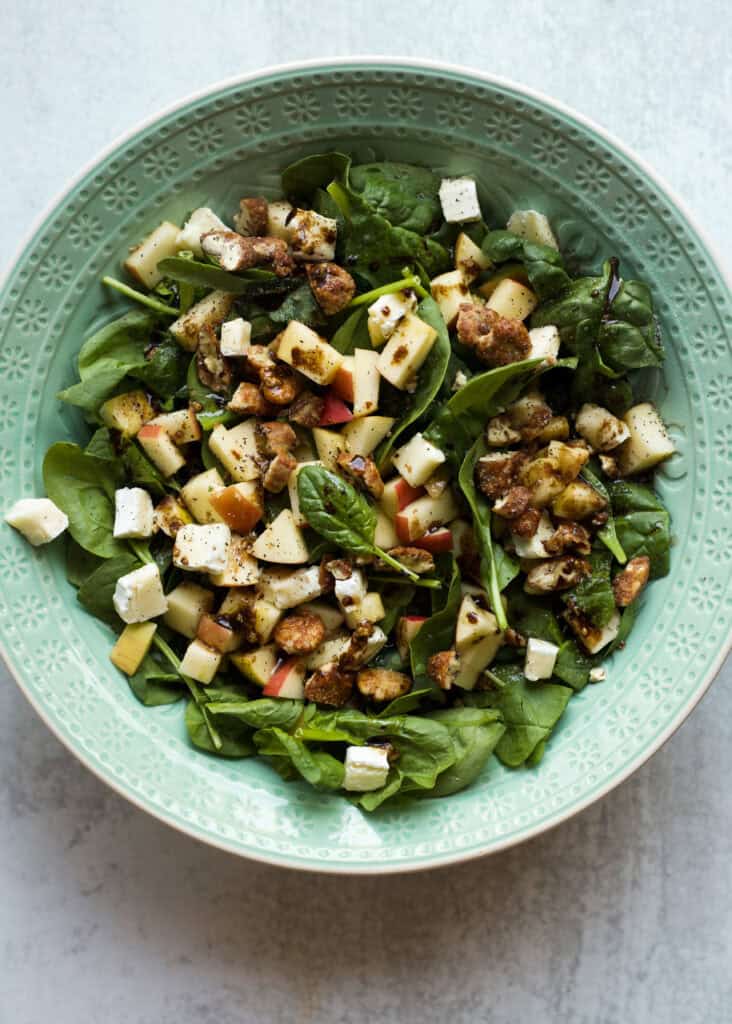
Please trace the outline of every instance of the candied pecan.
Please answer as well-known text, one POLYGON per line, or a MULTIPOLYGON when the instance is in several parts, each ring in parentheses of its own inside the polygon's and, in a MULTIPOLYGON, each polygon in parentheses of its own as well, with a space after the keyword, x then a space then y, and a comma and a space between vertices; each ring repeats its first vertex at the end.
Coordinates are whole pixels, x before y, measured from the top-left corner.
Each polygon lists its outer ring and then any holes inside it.
POLYGON ((406 568, 418 574, 422 574, 432 572, 435 567, 434 557, 430 552, 420 548, 405 546, 400 546, 389 549, 388 554, 398 561, 406 568))
POLYGON ((293 402, 288 411, 288 417, 290 421, 307 428, 312 428, 319 425, 325 404, 323 399, 312 392, 305 390, 293 402))
POLYGON ((274 642, 288 654, 306 654, 315 651, 325 639, 325 628, 321 619, 315 614, 303 610, 286 616, 278 624, 274 632, 274 642))
POLYGON ((334 576, 328 569, 330 556, 326 554, 321 559, 319 567, 319 583, 324 593, 329 593, 333 591, 335 583, 334 576))
POLYGON ((280 421, 271 421, 256 424, 256 437, 258 449, 268 456, 273 456, 291 450, 297 443, 297 437, 293 429, 287 423, 280 421))
POLYGON ((236 232, 220 230, 205 233, 201 238, 201 245, 203 252, 215 259, 222 268, 229 271, 238 271, 265 264, 269 265, 276 275, 282 277, 287 276, 294 271, 294 262, 287 243, 282 239, 271 237, 242 236, 236 232))
POLYGON ((276 365, 274 357, 267 346, 262 345, 252 344, 247 349, 245 353, 245 364, 247 371, 258 379, 260 379, 263 371, 276 365))
POLYGON ((480 458, 476 465, 476 478, 479 489, 491 500, 496 500, 508 491, 515 483, 520 469, 527 457, 524 453, 511 451, 491 453, 480 458))
POLYGON ((285 365, 272 363, 263 367, 260 376, 262 392, 266 400, 276 406, 288 406, 293 402, 302 389, 302 384, 292 369, 285 365))
POLYGON ((504 632, 503 637, 504 643, 508 646, 516 648, 524 648, 527 644, 527 640, 525 636, 511 627, 508 627, 504 632))
POLYGON ((506 493, 497 499, 493 507, 493 511, 498 515, 507 519, 515 519, 520 517, 529 507, 531 493, 529 489, 521 485, 517 485, 511 487, 506 493))
POLYGON ((565 556, 557 558, 539 562, 530 569, 526 576, 524 590, 531 594, 539 594, 553 592, 567 589, 575 585, 584 577, 591 574, 591 566, 586 560, 571 556, 565 556))
POLYGON ((541 509, 529 508, 518 517, 511 522, 511 530, 518 536, 527 538, 532 536, 536 533, 541 517, 541 509))
POLYGON ((384 484, 375 462, 371 456, 354 455, 347 452, 340 452, 337 458, 337 465, 345 474, 363 489, 373 496, 377 500, 382 497, 384 490, 384 484))
POLYGON ((297 461, 293 456, 286 452, 279 452, 270 462, 265 472, 263 479, 263 485, 266 490, 271 493, 278 493, 282 491, 287 484, 291 473, 297 465, 297 461))
POLYGON ((351 563, 345 559, 329 559, 323 563, 325 569, 335 580, 344 581, 350 578, 353 572, 351 563))
POLYGON ((342 670, 336 663, 328 663, 314 673, 305 683, 304 694, 307 700, 334 707, 340 707, 347 703, 352 694, 356 674, 342 670))
POLYGON ((233 412, 244 415, 264 416, 273 415, 274 409, 265 399, 257 385, 247 382, 242 382, 238 386, 227 406, 233 412))
POLYGON ((196 361, 198 376, 204 386, 219 394, 224 394, 230 389, 232 376, 228 361, 220 353, 219 343, 214 327, 206 326, 199 331, 196 355, 196 361))
POLYGON ((457 323, 458 339, 465 345, 473 349, 478 359, 491 367, 506 365, 527 358, 531 349, 531 344, 528 331, 520 320, 505 318, 492 309, 472 303, 460 303, 457 323))
POLYGON ((609 479, 614 480, 618 479, 620 476, 620 472, 617 460, 613 455, 602 453, 598 455, 600 466, 603 472, 609 479))
POLYGON ((365 696, 377 702, 384 702, 393 700, 409 691, 412 685, 412 679, 405 674, 397 671, 380 668, 367 668, 358 672, 357 681, 358 690, 365 696))
POLYGON ((487 444, 492 447, 501 447, 518 443, 522 440, 521 433, 512 426, 508 415, 502 414, 491 418, 486 426, 485 435, 487 444))
POLYGON ((543 542, 547 552, 552 555, 558 555, 573 550, 583 555, 591 553, 591 538, 587 529, 579 523, 569 521, 561 523, 547 540, 543 542))
POLYGON ((307 264, 306 271, 311 290, 318 304, 328 316, 334 315, 346 307, 354 296, 356 291, 356 285, 352 276, 343 268, 332 262, 321 262, 307 264))
POLYGON ((437 684, 440 688, 446 690, 450 689, 459 671, 459 659, 455 650, 449 649, 430 656, 427 665, 427 673, 437 684))
POLYGON ((235 228, 240 235, 247 236, 266 236, 268 224, 268 202, 263 196, 249 198, 241 198, 239 205, 239 210, 233 219, 235 228))
POLYGON ((622 608, 627 607, 636 599, 647 583, 650 575, 650 560, 648 556, 638 556, 630 559, 624 569, 615 576, 612 582, 612 586, 616 604, 622 608))

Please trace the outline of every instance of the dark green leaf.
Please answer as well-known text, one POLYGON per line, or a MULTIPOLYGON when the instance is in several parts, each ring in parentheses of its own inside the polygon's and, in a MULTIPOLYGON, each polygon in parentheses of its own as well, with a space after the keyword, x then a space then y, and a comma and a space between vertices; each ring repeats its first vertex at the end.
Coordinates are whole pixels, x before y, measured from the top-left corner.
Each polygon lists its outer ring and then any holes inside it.
POLYGON ((217 290, 251 299, 289 292, 300 283, 300 279, 295 277, 270 277, 255 279, 230 272, 214 265, 181 257, 168 257, 158 262, 158 270, 167 277, 209 290, 217 290))
POLYGON ((367 308, 363 306, 354 310, 337 330, 331 339, 330 343, 336 350, 344 355, 352 355, 356 348, 363 348, 370 349, 371 345, 367 327, 367 308))
POLYGON ((601 479, 587 464, 581 472, 582 478, 607 502, 608 522, 598 530, 597 536, 602 541, 618 562, 624 564, 627 560, 624 550, 617 537, 613 512, 608 491, 601 479))
POLYGON ((413 693, 428 692, 433 694, 437 688, 427 673, 427 664, 431 655, 450 648, 453 644, 455 625, 461 599, 460 573, 455 559, 450 556, 438 556, 437 568, 441 575, 449 584, 444 605, 440 610, 434 612, 424 623, 410 644, 410 657, 413 680, 413 693))
POLYGON ((221 757, 240 758, 251 756, 257 752, 253 743, 251 729, 236 718, 217 721, 216 730, 222 741, 221 749, 214 746, 203 709, 191 699, 186 706, 185 721, 190 740, 198 748, 221 757))
POLYGON ((254 741, 260 755, 289 761, 301 776, 317 789, 334 790, 341 788, 343 783, 344 767, 342 763, 331 755, 322 751, 309 749, 303 741, 296 739, 280 728, 269 727, 254 733, 254 741))
POLYGON ((249 701, 234 700, 218 701, 207 705, 207 709, 217 717, 222 716, 233 717, 255 730, 275 726, 288 730, 294 728, 303 711, 303 702, 295 700, 261 698, 249 701))
POLYGON ((570 287, 571 281, 564 268, 562 257, 557 250, 522 238, 506 230, 496 230, 488 233, 483 240, 482 249, 495 264, 518 260, 524 264, 532 288, 542 301, 570 287))
POLYGON ((66 553, 65 568, 67 580, 77 588, 99 567, 103 559, 87 551, 76 542, 71 536, 67 536, 66 543, 66 553))
POLYGON ((355 554, 373 554, 373 539, 376 522, 375 512, 363 496, 344 480, 323 467, 307 466, 298 473, 298 492, 301 510, 310 527, 328 541, 355 554))
POLYGON ((117 582, 120 577, 139 567, 139 561, 130 551, 106 560, 81 584, 77 593, 77 599, 92 615, 109 624, 118 628, 121 623, 114 608, 112 599, 117 582))
POLYGON ((360 165, 351 168, 349 181, 352 189, 357 192, 374 212, 379 214, 396 227, 401 227, 422 235, 429 234, 441 222, 442 214, 438 192, 440 184, 440 177, 430 170, 409 164, 384 162, 360 165))
POLYGON ((446 726, 450 732, 457 754, 455 762, 439 775, 434 787, 428 795, 432 797, 446 796, 464 789, 479 776, 505 731, 505 726, 500 720, 500 713, 494 709, 464 708, 439 709, 428 716, 446 726))
POLYGON ((600 629, 608 624, 615 611, 615 601, 610 578, 612 557, 608 550, 596 546, 588 558, 592 568, 591 575, 585 577, 574 587, 562 595, 564 601, 588 618, 593 625, 600 629))
POLYGON ((128 679, 129 686, 136 698, 145 706, 161 706, 178 702, 185 696, 186 692, 179 675, 161 666, 151 653, 146 656, 137 672, 128 679))
POLYGON ((618 538, 628 558, 645 555, 651 560, 651 578, 658 578, 667 574, 669 570, 671 541, 670 516, 652 489, 643 485, 620 481, 607 484, 615 519, 615 526, 618 538))
POLYGON ((131 442, 122 450, 121 461, 127 475, 130 484, 146 489, 153 497, 162 498, 166 493, 166 484, 165 479, 154 465, 146 456, 135 442, 131 442))

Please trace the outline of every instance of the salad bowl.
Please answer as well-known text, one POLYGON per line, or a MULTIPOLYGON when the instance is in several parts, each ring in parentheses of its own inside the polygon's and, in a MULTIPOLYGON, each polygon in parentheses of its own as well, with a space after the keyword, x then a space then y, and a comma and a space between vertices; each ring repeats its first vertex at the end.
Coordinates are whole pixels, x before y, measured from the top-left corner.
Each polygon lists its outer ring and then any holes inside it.
POLYGON ((123 308, 101 288, 101 277, 116 273, 123 254, 163 218, 180 224, 195 206, 233 211, 243 194, 279 195, 279 171, 300 157, 326 150, 344 150, 360 161, 388 159, 427 165, 445 177, 466 174, 476 178, 490 223, 501 227, 517 206, 547 212, 558 234, 566 261, 578 272, 595 272, 604 258, 617 256, 627 276, 646 280, 653 292, 666 354, 664 370, 644 371, 638 390, 658 404, 677 448, 655 480, 660 497, 671 512, 674 538, 670 573, 647 590, 638 623, 601 684, 589 686, 571 702, 538 767, 511 771, 493 761, 475 785, 443 801, 422 800, 367 816, 353 804, 279 778, 257 759, 231 763, 202 755, 188 744, 181 706, 140 707, 109 662, 109 631, 81 608, 65 575, 63 544, 32 550, 6 527, 0 557, 3 580, 0 622, 3 655, 20 686, 54 733, 90 768, 130 801, 184 832, 234 853, 298 869, 378 873, 431 867, 496 851, 538 834, 583 809, 625 779, 670 737, 704 693, 729 650, 732 621, 732 358, 730 347, 732 300, 719 267, 681 204, 636 157, 579 115, 514 84, 450 66, 378 58, 314 63, 269 70, 219 85, 164 112, 112 146, 74 181, 39 223, 6 278, 0 309, 0 491, 5 509, 19 498, 43 494, 42 454, 53 441, 84 439, 84 424, 77 410, 61 405, 54 396, 73 381, 79 343, 123 308))

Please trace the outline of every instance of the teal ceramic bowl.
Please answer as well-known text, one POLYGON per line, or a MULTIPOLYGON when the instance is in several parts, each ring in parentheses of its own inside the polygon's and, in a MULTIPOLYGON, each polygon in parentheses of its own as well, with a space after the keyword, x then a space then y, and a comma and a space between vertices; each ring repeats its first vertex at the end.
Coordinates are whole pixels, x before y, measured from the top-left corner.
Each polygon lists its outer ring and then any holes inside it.
POLYGON ((0 495, 3 509, 19 497, 42 494, 41 461, 51 441, 84 437, 82 421, 53 397, 74 378, 74 358, 84 336, 117 310, 98 282, 103 274, 117 272, 123 252, 163 218, 179 221, 190 208, 206 204, 230 215, 244 193, 278 194, 278 169, 306 153, 335 148, 351 151, 357 159, 392 158, 426 164, 442 172, 475 174, 489 221, 500 226, 515 207, 537 206, 549 214, 566 251, 582 269, 596 269, 604 256, 619 255, 625 275, 642 277, 653 287, 668 353, 664 372, 646 375, 643 392, 659 402, 679 449, 659 475, 658 486, 672 512, 675 541, 670 575, 650 586, 629 644, 610 664, 607 681, 574 697, 539 769, 511 772, 493 762, 478 783, 461 794, 367 817, 344 800, 317 794, 304 784, 286 784, 258 760, 226 763, 193 750, 186 741, 181 707, 143 709, 108 660, 110 633, 81 610, 64 575, 61 544, 35 550, 5 526, 0 551, 0 631, 6 660, 23 690, 52 730, 84 763, 129 800, 182 831, 235 853, 289 867, 340 872, 385 872, 436 866, 505 848, 555 825, 587 806, 626 778, 670 736, 703 695, 728 650, 732 618, 732 360, 729 343, 732 303, 719 268, 689 216, 653 174, 616 141, 574 113, 510 83, 451 67, 380 59, 332 61, 267 71, 215 87, 178 105, 126 136, 79 176, 40 223, 8 276, 0 308, 0 495))

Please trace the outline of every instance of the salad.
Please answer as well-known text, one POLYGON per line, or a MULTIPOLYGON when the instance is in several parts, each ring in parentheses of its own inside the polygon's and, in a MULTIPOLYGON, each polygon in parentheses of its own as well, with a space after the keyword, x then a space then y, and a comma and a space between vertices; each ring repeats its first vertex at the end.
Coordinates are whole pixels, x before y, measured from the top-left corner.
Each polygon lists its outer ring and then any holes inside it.
POLYGON ((181 226, 164 221, 123 261, 129 283, 104 277, 105 284, 131 301, 128 309, 82 343, 77 380, 58 396, 81 412, 90 432, 85 446, 62 441, 49 448, 42 467, 47 497, 19 500, 5 518, 36 545, 66 533, 66 572, 82 606, 117 634, 109 655, 139 701, 151 707, 184 700, 189 742, 212 755, 263 758, 285 779, 302 778, 318 789, 344 793, 368 811, 397 796, 445 796, 470 785, 493 755, 512 768, 537 765, 573 693, 605 678, 604 661, 627 640, 647 583, 668 573, 671 540, 669 515, 653 489, 653 469, 674 452, 656 407, 633 390, 632 371, 661 365, 663 353, 648 287, 623 277, 615 257, 590 276, 578 274, 542 212, 520 209, 498 230, 471 177, 441 178, 428 169, 399 163, 355 164, 342 153, 308 156, 283 171, 282 198, 244 197, 229 226, 209 207, 194 209, 181 226))

